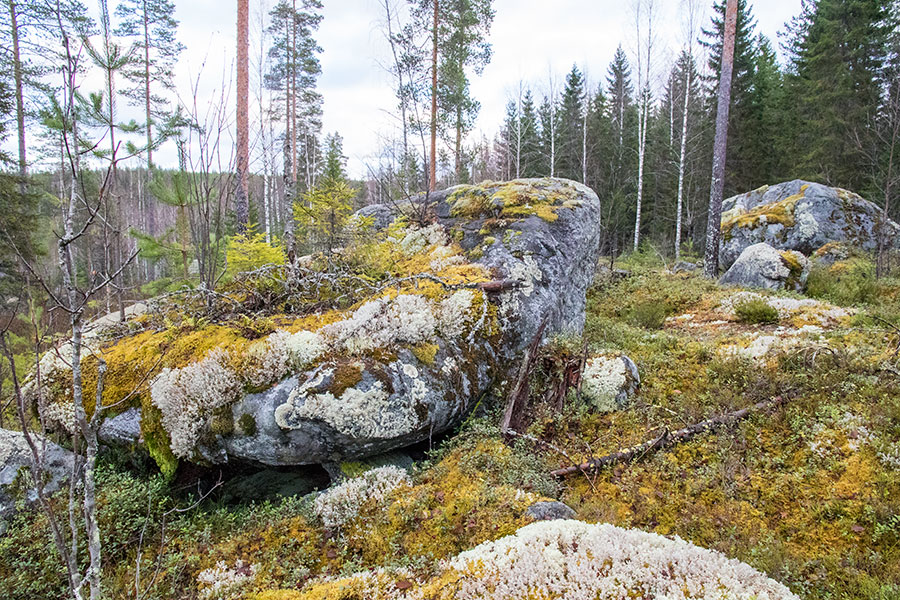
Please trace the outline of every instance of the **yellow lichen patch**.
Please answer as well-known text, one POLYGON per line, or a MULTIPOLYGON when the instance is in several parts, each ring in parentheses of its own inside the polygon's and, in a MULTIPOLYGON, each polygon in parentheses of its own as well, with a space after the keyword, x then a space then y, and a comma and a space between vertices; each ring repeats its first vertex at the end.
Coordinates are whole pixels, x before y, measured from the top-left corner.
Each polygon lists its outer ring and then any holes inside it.
POLYGON ((516 180, 504 183, 485 182, 476 186, 461 186, 450 195, 451 214, 458 217, 483 218, 498 220, 518 220, 532 216, 536 216, 548 222, 556 221, 559 217, 558 212, 561 208, 572 209, 579 207, 578 192, 573 186, 548 179, 537 180, 516 180))
POLYGON ((436 344, 423 343, 412 347, 411 350, 418 360, 426 365, 433 366, 435 362, 435 358, 440 346, 436 344))
POLYGON ((743 228, 754 229, 760 225, 779 224, 789 227, 794 226, 794 210, 798 201, 805 197, 805 192, 809 185, 803 185, 798 193, 780 201, 758 206, 748 211, 730 211, 723 215, 721 226, 723 234, 729 239, 734 228, 743 228))

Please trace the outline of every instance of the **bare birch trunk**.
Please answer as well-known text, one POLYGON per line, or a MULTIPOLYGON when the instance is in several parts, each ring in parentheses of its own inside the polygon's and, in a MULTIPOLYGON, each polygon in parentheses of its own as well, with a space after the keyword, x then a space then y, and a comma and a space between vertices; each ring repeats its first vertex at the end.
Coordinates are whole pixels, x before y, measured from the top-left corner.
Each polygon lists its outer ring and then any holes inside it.
POLYGON ((437 75, 438 65, 438 42, 439 4, 438 0, 434 0, 433 7, 432 55, 432 72, 430 142, 431 153, 430 160, 428 189, 432 192, 436 190, 436 157, 437 135, 437 93, 438 79, 437 75))
POLYGON ((680 260, 681 253, 682 221, 684 189, 686 154, 686 147, 688 128, 688 116, 690 99, 691 73, 690 69, 691 64, 689 59, 685 77, 685 90, 683 106, 682 125, 679 159, 676 226, 675 249, 675 261, 680 260))

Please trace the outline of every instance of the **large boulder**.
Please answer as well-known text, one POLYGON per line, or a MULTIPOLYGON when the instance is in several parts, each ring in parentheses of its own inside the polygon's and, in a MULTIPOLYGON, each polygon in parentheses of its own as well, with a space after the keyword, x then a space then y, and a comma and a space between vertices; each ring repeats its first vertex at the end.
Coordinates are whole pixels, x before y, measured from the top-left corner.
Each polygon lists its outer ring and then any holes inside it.
POLYGON ((720 280, 720 284, 777 290, 784 289, 795 291, 803 291, 809 272, 809 261, 797 251, 780 251, 765 243, 759 243, 745 249, 720 280))
MULTIPOLYGON (((7 516, 15 509, 17 487, 23 482, 30 481, 30 468, 32 457, 32 452, 23 433, 0 428, 0 518, 7 516)), ((73 464, 73 453, 42 437, 35 434, 30 434, 40 454, 45 478, 44 491, 48 494, 55 493, 67 480, 73 464)), ((31 485, 27 489, 19 486, 19 491, 25 492, 25 501, 32 502, 37 501, 37 492, 31 485)))
MULTIPOLYGON (((107 442, 140 440, 165 470, 173 470, 179 459, 215 465, 235 460, 275 466, 342 462, 370 456, 422 441, 457 426, 484 395, 509 379, 517 359, 546 322, 544 334, 579 333, 584 325, 585 294, 593 277, 599 249, 599 200, 591 190, 574 182, 552 178, 454 187, 400 207, 405 218, 392 219, 386 206, 365 209, 370 230, 357 245, 320 260, 313 256, 300 269, 317 290, 312 302, 253 322, 242 319, 202 325, 192 316, 177 327, 149 323, 132 335, 110 342, 102 349, 108 368, 103 402, 121 414, 126 408, 141 410, 140 435, 136 435, 133 411, 103 432, 107 442), (359 264, 367 266, 361 275, 347 274, 359 264), (342 308, 339 300, 350 295, 356 301, 342 308), (347 291, 347 281, 358 281, 357 289, 347 291), (129 395, 130 407, 115 404, 129 395)), ((44 372, 51 388, 62 367, 56 362, 44 372)), ((91 385, 92 358, 86 358, 87 385, 91 385)), ((153 319, 153 309, 140 318, 153 319)))
MULTIPOLYGON (((881 210, 877 205, 850 191, 800 180, 767 186, 723 201, 721 261, 725 268, 730 267, 747 247, 764 242, 779 250, 795 250, 807 256, 831 242, 846 242, 865 251, 877 248, 879 224, 881 220, 881 210)), ((893 244, 897 243, 900 227, 894 221, 887 221, 885 236, 893 244)))

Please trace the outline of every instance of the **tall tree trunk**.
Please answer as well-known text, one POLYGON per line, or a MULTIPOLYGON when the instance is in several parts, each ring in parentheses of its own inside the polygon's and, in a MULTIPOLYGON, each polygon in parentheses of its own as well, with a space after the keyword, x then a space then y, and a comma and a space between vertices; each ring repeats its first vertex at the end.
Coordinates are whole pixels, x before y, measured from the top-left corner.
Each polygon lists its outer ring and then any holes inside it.
POLYGON ((636 205, 635 224, 633 240, 633 250, 637 252, 640 242, 640 232, 642 213, 643 190, 645 157, 646 153, 646 137, 648 106, 649 100, 647 97, 650 92, 642 92, 642 101, 639 115, 638 128, 638 176, 636 205))
POLYGON ((290 88, 290 112, 288 117, 290 122, 291 148, 292 158, 291 162, 293 185, 295 194, 298 182, 298 137, 297 133, 298 129, 297 122, 297 73, 298 67, 296 41, 297 36, 295 16, 296 12, 296 0, 293 0, 292 6, 293 10, 290 28, 291 38, 290 78, 288 84, 290 88))
POLYGON ((144 80, 146 131, 148 176, 153 163, 152 126, 151 101, 151 80, 150 69, 151 65, 150 56, 150 45, 149 14, 147 4, 147 0, 144 0, 142 5, 143 15, 144 43, 144 80))
POLYGON ((685 90, 683 106, 682 127, 680 146, 678 180, 676 226, 675 249, 675 261, 680 260, 681 250, 683 205, 685 172, 687 135, 688 131, 688 118, 690 98, 691 78, 691 55, 688 54, 688 63, 685 76, 685 90))
POLYGON ((249 0, 237 0, 237 106, 236 122, 237 126, 236 141, 236 170, 237 182, 235 211, 236 215, 236 229, 239 234, 246 232, 249 218, 249 124, 248 120, 249 106, 249 0))
POLYGON ((718 276, 719 268, 719 244, 721 233, 721 218, 724 187, 725 164, 727 153, 727 141, 728 119, 730 107, 737 11, 737 0, 727 0, 719 86, 711 188, 707 227, 704 272, 707 278, 714 278, 718 276))
POLYGON ((20 190, 23 194, 25 190, 25 180, 27 176, 26 143, 23 77, 20 52, 16 2, 13 0, 9 0, 8 3, 11 22, 11 32, 13 48, 13 65, 16 103, 16 114, 18 141, 18 162, 20 181, 20 190))
POLYGON ((437 121, 438 55, 438 48, 439 0, 434 0, 433 5, 432 57, 432 78, 431 101, 430 146, 431 150, 430 159, 428 188, 430 192, 436 190, 436 159, 437 121))

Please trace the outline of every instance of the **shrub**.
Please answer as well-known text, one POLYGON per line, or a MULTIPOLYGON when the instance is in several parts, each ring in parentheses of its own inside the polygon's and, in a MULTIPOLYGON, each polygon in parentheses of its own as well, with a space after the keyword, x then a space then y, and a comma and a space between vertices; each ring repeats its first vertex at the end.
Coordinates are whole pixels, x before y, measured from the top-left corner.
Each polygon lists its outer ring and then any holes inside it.
POLYGON ((750 298, 741 301, 734 305, 734 310, 735 314, 740 322, 750 324, 767 324, 779 322, 779 314, 777 309, 761 298, 750 298))
POLYGON ((664 303, 653 300, 643 301, 634 305, 628 315, 628 321, 633 324, 648 329, 662 329, 669 311, 664 303))
POLYGON ((838 262, 831 266, 816 266, 811 270, 807 283, 807 294, 812 297, 823 298, 842 305, 876 303, 878 299, 880 287, 875 277, 875 266, 871 261, 860 258, 852 258, 845 261, 838 262))

